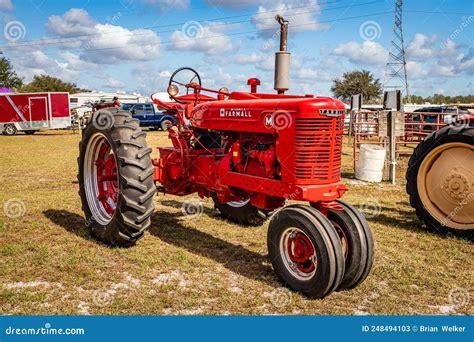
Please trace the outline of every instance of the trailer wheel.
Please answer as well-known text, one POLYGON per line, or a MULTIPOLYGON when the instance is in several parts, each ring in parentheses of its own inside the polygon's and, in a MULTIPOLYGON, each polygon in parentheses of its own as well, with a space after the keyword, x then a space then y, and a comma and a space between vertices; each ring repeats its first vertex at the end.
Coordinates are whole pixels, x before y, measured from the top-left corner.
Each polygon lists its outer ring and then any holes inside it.
POLYGON ((17 132, 17 130, 14 124, 6 124, 4 127, 4 129, 3 134, 8 136, 12 136, 16 134, 17 132))
POLYGON ((472 167, 474 163, 474 127, 466 127, 446 126, 433 133, 417 146, 409 161, 406 177, 407 181, 406 189, 410 199, 410 204, 416 211, 417 216, 424 221, 428 229, 443 234, 451 233, 472 239, 474 235, 474 172, 472 167))
POLYGON ((224 203, 220 202, 216 194, 212 192, 212 198, 214 202, 215 207, 219 212, 222 217, 231 221, 242 225, 255 226, 261 225, 268 217, 269 211, 259 209, 251 204, 249 199, 240 201, 236 201, 224 203))
POLYGON ((153 178, 154 170, 150 157, 151 149, 147 147, 146 134, 141 131, 138 120, 133 118, 129 112, 117 109, 109 109, 95 112, 90 122, 83 131, 82 141, 80 142, 79 171, 78 179, 80 184, 79 192, 86 218, 86 223, 91 229, 92 234, 105 243, 116 246, 128 246, 133 245, 150 225, 151 221, 150 217, 154 209, 153 199, 156 189, 153 178))
POLYGON ((344 207, 344 211, 329 210, 327 216, 335 228, 341 240, 345 259, 345 270, 344 277, 336 290, 340 291, 355 288, 365 280, 370 272, 373 263, 374 249, 374 244, 372 234, 369 226, 363 214, 354 207, 349 204, 339 200, 337 202, 344 207))
POLYGON ((267 240, 269 255, 274 269, 279 279, 285 284, 291 288, 313 298, 322 298, 328 295, 337 288, 344 274, 344 258, 340 241, 334 228, 328 219, 314 208, 307 209, 300 205, 293 205, 280 210, 273 217, 269 226, 267 240))
POLYGON ((23 132, 27 135, 32 135, 37 131, 35 130, 26 130, 23 132))
POLYGON ((170 127, 174 124, 173 123, 171 120, 167 119, 166 119, 161 122, 161 128, 163 131, 167 131, 169 127, 170 127))

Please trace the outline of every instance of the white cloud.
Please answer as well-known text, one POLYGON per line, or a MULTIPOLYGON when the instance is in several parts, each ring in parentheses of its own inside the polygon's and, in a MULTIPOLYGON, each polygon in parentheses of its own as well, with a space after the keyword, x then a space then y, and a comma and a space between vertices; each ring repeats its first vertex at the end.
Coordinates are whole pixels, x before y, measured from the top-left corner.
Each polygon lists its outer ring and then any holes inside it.
POLYGON ((184 25, 182 30, 173 32, 171 36, 172 48, 176 50, 185 50, 202 52, 207 55, 212 55, 221 54, 232 50, 233 46, 231 40, 223 33, 227 27, 227 26, 221 23, 217 23, 206 25, 202 25, 196 22, 189 22, 184 25))
POLYGON ((12 0, 0 0, 0 9, 5 10, 6 10, 10 11, 14 9, 14 7, 11 1, 12 0))
POLYGON ((411 41, 407 47, 407 55, 411 58, 419 58, 426 59, 434 57, 435 53, 432 45, 433 45, 437 38, 435 34, 430 37, 420 33, 416 33, 413 40, 411 41))
POLYGON ((252 53, 248 55, 243 54, 237 55, 234 59, 234 63, 241 65, 254 65, 257 69, 265 71, 269 71, 274 70, 274 58, 275 58, 273 54, 263 53, 252 53))
POLYGON ((84 9, 71 9, 62 16, 52 16, 48 19, 47 30, 64 39, 56 42, 61 46, 80 49, 82 59, 99 64, 106 64, 115 63, 123 61, 145 61, 157 58, 160 54, 160 39, 153 30, 142 29, 130 30, 112 23, 119 20, 121 16, 115 17, 108 23, 103 24, 95 22, 84 9), (66 39, 75 36, 83 36, 76 39, 66 39))
POLYGON ((96 23, 94 21, 85 10, 77 8, 73 8, 68 11, 62 16, 50 16, 46 25, 48 31, 61 37, 69 37, 81 35, 86 35, 95 33, 94 27, 96 23))
POLYGON ((305 83, 310 83, 326 81, 330 81, 334 78, 333 74, 326 70, 315 68, 310 68, 305 67, 301 68, 298 68, 295 74, 297 80, 301 81, 305 83))
POLYGON ((60 61, 49 58, 43 51, 34 51, 26 55, 13 61, 15 68, 21 76, 25 77, 28 83, 35 75, 40 75, 45 74, 62 79, 67 82, 76 82, 79 76, 84 73, 84 71, 76 68, 78 57, 71 54, 66 57, 69 61, 60 61))
POLYGON ((414 79, 422 78, 426 76, 428 71, 424 70, 424 69, 422 64, 418 62, 414 61, 407 61, 406 68, 408 77, 413 80, 414 79))
POLYGON ((125 83, 121 81, 111 77, 107 78, 105 83, 104 86, 106 88, 113 89, 117 90, 122 89, 125 87, 125 83))
POLYGON ((356 64, 365 65, 375 65, 380 66, 386 63, 388 56, 387 52, 382 45, 376 42, 370 41, 365 41, 361 44, 354 41, 351 42, 340 44, 333 50, 334 55, 343 56, 349 59, 352 63, 356 64))
POLYGON ((291 32, 327 30, 331 25, 318 23, 316 18, 320 12, 320 7, 316 0, 303 0, 301 1, 294 1, 276 2, 263 1, 270 4, 259 6, 257 14, 253 16, 251 20, 263 36, 272 36, 278 34, 280 26, 273 16, 278 13, 290 22, 291 32))
POLYGON ((470 48, 468 55, 462 55, 458 62, 457 69, 461 72, 465 72, 469 75, 474 75, 474 48, 470 48))
POLYGON ((444 77, 452 77, 456 76, 456 71, 454 66, 452 65, 441 65, 438 63, 431 68, 430 73, 433 75, 444 77))

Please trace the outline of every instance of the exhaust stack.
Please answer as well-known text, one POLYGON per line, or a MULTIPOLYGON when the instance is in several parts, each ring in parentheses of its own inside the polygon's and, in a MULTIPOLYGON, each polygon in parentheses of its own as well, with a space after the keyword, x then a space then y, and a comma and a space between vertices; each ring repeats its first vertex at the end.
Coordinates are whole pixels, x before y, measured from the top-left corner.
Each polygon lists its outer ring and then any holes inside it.
POLYGON ((282 16, 276 14, 275 19, 280 25, 280 51, 275 53, 275 66, 274 89, 280 94, 284 94, 289 88, 289 78, 290 58, 291 54, 287 51, 287 47, 288 27, 289 21, 285 20, 282 16))

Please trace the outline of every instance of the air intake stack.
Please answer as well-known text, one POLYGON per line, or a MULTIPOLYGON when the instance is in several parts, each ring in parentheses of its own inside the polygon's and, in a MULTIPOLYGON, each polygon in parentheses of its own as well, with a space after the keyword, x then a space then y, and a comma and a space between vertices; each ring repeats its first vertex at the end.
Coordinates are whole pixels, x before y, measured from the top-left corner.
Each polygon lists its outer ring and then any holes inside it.
POLYGON ((289 21, 285 20, 282 16, 276 15, 275 19, 281 25, 280 32, 280 51, 276 52, 275 57, 275 68, 274 89, 280 94, 284 94, 289 88, 289 78, 290 58, 291 54, 287 50, 287 45, 288 27, 289 21))

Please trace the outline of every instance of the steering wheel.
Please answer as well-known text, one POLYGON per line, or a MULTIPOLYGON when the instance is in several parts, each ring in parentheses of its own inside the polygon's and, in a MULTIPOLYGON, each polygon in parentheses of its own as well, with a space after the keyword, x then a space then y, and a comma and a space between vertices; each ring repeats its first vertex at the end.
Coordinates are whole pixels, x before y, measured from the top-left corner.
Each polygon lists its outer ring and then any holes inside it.
MULTIPOLYGON (((200 75, 193 69, 189 67, 183 67, 176 70, 171 76, 169 82, 168 89, 168 93, 171 99, 179 103, 184 104, 188 103, 177 98, 179 91, 174 94, 170 92, 171 86, 173 85, 179 89, 179 87, 186 87, 186 95, 190 94, 189 93, 190 86, 192 83, 196 83, 195 80, 197 80, 197 83, 200 87, 202 85, 200 75), (188 83, 181 82, 176 80, 178 74, 186 70, 191 72, 191 78, 188 83)), ((201 91, 198 89, 198 93, 201 91)))

